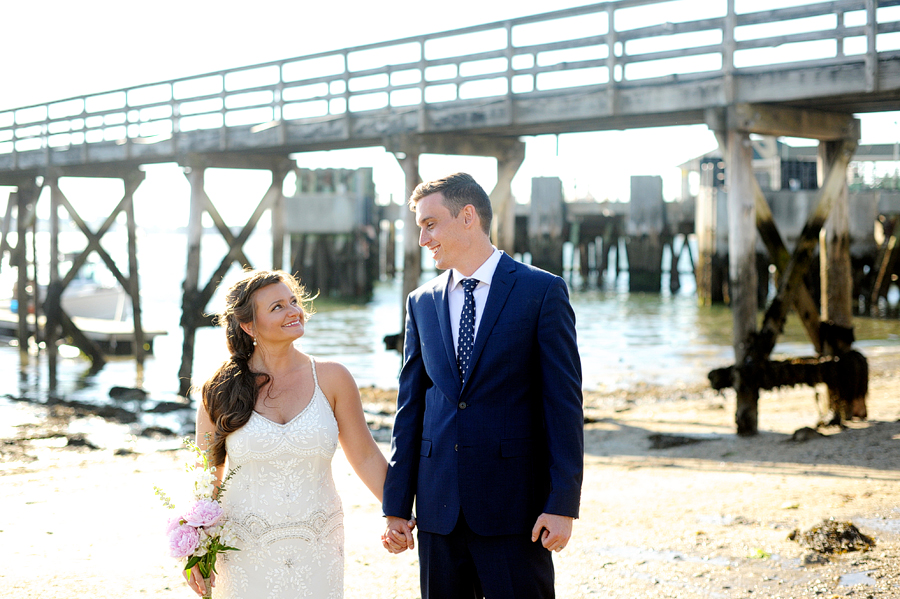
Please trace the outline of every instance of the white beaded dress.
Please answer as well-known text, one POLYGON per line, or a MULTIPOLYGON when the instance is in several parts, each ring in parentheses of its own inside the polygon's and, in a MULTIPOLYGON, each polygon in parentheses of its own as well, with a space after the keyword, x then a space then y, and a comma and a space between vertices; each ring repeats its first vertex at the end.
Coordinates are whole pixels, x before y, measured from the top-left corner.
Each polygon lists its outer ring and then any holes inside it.
POLYGON ((239 540, 236 545, 239 550, 218 555, 214 598, 245 599, 311 598, 322 599, 339 599, 343 597, 344 539, 342 506, 331 473, 331 461, 338 445, 338 427, 331 406, 319 387, 314 360, 311 364, 315 385, 312 399, 302 412, 285 424, 276 423, 255 412, 245 426, 227 436, 226 443, 229 469, 240 467, 228 484, 221 502, 239 540))

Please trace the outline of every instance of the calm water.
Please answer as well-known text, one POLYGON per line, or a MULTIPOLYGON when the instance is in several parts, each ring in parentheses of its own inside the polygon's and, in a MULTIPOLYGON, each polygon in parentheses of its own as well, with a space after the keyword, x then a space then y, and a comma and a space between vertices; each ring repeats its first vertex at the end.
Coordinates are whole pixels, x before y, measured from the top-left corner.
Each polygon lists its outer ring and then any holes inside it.
MULTIPOLYGON (((732 362, 730 311, 725 307, 698 308, 691 274, 682 274, 682 290, 677 294, 632 294, 627 292, 627 278, 607 282, 603 288, 580 291, 580 281, 570 281, 586 389, 617 389, 643 384, 703 383, 709 370, 732 362)), ((147 328, 168 331, 155 341, 154 353, 140 370, 132 358, 112 358, 98 374, 88 374, 89 362, 80 357, 61 359, 57 397, 90 403, 113 403, 107 395, 111 386, 142 387, 159 401, 176 400, 182 339, 179 326, 181 284, 184 274, 185 237, 173 234, 146 234, 141 241, 140 271, 147 328)), ((307 327, 307 334, 300 342, 305 352, 345 363, 360 385, 396 388, 400 354, 384 349, 383 336, 400 332, 400 281, 378 283, 373 300, 364 305, 321 305, 307 327)), ((42 404, 48 396, 46 367, 43 356, 29 356, 23 360, 18 350, 3 340, 0 346, 0 397, 26 398, 42 404)), ((195 345, 194 382, 202 382, 226 356, 220 329, 200 329, 195 345)), ((857 319, 856 326, 859 347, 900 346, 900 320, 857 319)), ((813 350, 793 316, 775 353, 793 355, 812 355, 813 350)), ((203 281, 209 278, 224 251, 224 242, 213 236, 204 237, 203 281)), ((251 237, 246 251, 252 260, 266 255, 269 245, 263 236, 251 237)), ((208 309, 220 310, 222 299, 217 293, 208 309)), ((226 276, 226 284, 241 275, 235 267, 226 276)), ((125 247, 113 239, 105 248, 125 247)))

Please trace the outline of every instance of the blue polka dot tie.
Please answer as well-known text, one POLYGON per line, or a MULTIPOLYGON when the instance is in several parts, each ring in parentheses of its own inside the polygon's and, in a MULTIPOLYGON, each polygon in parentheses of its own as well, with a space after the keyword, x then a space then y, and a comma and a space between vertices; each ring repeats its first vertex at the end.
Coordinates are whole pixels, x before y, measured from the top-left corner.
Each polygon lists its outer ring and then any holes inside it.
POLYGON ((464 291, 464 302, 460 317, 459 325, 457 355, 458 365, 461 383, 465 381, 470 366, 474 345, 475 311, 474 289, 480 282, 476 279, 469 278, 461 281, 464 291))

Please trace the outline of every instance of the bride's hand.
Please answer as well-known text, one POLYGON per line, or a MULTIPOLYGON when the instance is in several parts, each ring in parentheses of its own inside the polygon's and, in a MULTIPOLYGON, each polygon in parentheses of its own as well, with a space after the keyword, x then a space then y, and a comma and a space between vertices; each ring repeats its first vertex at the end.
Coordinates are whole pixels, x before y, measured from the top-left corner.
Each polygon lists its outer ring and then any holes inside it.
MULTIPOLYGON (((204 580, 196 564, 190 571, 190 577, 187 570, 182 571, 184 577, 189 587, 201 597, 206 591, 204 580)), ((212 587, 215 587, 215 571, 210 576, 210 583, 212 587)))
POLYGON ((393 517, 388 517, 386 530, 382 537, 382 545, 390 552, 396 554, 401 553, 407 549, 413 549, 415 545, 414 538, 412 532, 416 525, 415 517, 409 520, 393 517))

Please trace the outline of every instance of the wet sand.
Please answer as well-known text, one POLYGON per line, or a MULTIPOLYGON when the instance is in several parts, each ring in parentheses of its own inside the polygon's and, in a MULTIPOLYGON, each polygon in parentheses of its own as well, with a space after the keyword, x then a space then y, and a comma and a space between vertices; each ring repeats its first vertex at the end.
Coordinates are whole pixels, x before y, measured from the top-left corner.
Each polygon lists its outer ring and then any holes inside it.
MULTIPOLYGON (((794 431, 815 426, 820 417, 814 390, 800 387, 762 394, 758 437, 740 438, 733 433, 734 393, 717 394, 705 387, 649 387, 606 393, 586 393, 586 463, 582 514, 567 550, 555 556, 558 597, 679 597, 683 598, 782 597, 900 597, 900 352, 873 349, 868 355, 870 370, 869 421, 822 429, 805 441, 791 441, 794 431), (830 518, 852 523, 877 542, 871 551, 822 556, 788 538, 792 530, 805 530, 830 518)), ((128 451, 85 447, 74 433, 81 418, 62 407, 54 418, 47 409, 21 404, 4 413, 0 435, 0 597, 99 597, 193 597, 183 584, 177 563, 165 555, 162 528, 168 513, 152 492, 155 484, 173 493, 184 486, 182 467, 188 456, 175 439, 139 440, 128 451)), ((418 598, 418 562, 413 552, 391 557, 378 543, 383 524, 378 504, 353 474, 340 452, 333 468, 346 513, 346 598, 390 597, 408 599, 418 598)), ((386 439, 394 392, 361 390, 377 440, 386 439)))

